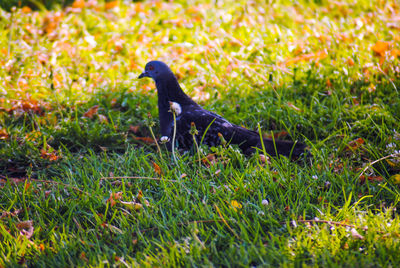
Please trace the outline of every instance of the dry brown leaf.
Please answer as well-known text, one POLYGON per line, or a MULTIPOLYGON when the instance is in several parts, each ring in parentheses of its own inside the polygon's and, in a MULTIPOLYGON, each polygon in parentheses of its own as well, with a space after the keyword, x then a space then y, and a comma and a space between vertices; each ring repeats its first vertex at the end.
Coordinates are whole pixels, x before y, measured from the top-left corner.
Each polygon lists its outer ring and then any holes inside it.
POLYGON ((16 209, 18 210, 14 210, 14 212, 10 212, 6 211, 4 212, 0 215, 0 219, 7 217, 10 218, 10 217, 14 217, 21 213, 22 211, 22 209, 16 209))
POLYGON ((49 152, 43 149, 41 149, 40 152, 41 152, 41 156, 39 156, 43 159, 48 159, 50 161, 55 161, 61 158, 61 156, 57 155, 55 151, 53 152, 49 152))
POLYGON ((328 55, 326 51, 322 50, 314 53, 304 54, 285 61, 285 64, 288 65, 294 64, 298 62, 305 61, 312 61, 310 60, 318 61, 323 59, 327 57, 328 55))
POLYGON ((134 201, 128 202, 120 201, 120 203, 131 209, 133 209, 137 211, 138 210, 142 209, 143 207, 144 206, 140 203, 134 201))
POLYGON ((9 137, 9 136, 5 129, 0 129, 0 140, 8 139, 9 137))
POLYGON ((215 154, 209 154, 204 158, 202 160, 203 164, 207 167, 211 167, 209 166, 216 164, 217 162, 217 158, 216 160, 215 154))
MULTIPOLYGON (((289 134, 287 131, 281 131, 273 133, 274 138, 277 139, 285 137, 289 134)), ((273 136, 269 133, 265 135, 264 138, 268 138, 271 139, 272 137, 273 136)))
POLYGON ((136 134, 138 133, 140 126, 136 125, 134 126, 130 125, 129 128, 129 130, 136 134))
POLYGON ((358 138, 358 139, 352 141, 348 143, 347 147, 346 145, 346 150, 356 150, 362 146, 365 142, 362 138, 358 138))
POLYGON ((16 226, 19 231, 20 231, 20 235, 24 236, 28 239, 30 239, 32 236, 34 231, 33 222, 32 220, 28 220, 28 221, 19 222, 16 226))
POLYGON ((111 193, 109 198, 107 199, 107 203, 110 203, 111 207, 115 206, 118 200, 119 202, 122 196, 123 192, 118 192, 116 193, 111 193))
POLYGON ((83 114, 83 118, 84 117, 92 119, 96 114, 97 116, 98 108, 99 110, 99 105, 96 105, 92 107, 87 111, 83 114))
POLYGON ((366 179, 371 182, 381 182, 385 179, 381 176, 367 176, 363 175, 359 177, 360 181, 360 184, 364 184, 366 180, 366 179))
POLYGON ((149 137, 135 137, 133 138, 139 141, 143 142, 147 144, 154 144, 155 142, 153 138, 149 137))
POLYGON ((297 111, 302 112, 302 110, 294 105, 293 103, 289 102, 286 104, 293 109, 297 111))

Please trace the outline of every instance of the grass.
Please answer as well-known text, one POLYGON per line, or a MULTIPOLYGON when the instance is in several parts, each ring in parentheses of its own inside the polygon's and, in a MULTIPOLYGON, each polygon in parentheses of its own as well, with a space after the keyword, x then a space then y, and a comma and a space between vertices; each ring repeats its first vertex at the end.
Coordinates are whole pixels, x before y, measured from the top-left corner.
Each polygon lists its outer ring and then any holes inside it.
POLYGON ((400 8, 396 1, 346 1, 332 3, 328 1, 280 1, 271 3, 238 1, 147 2, 137 3, 118 1, 106 4, 100 1, 96 4, 50 11, 32 11, 26 8, 17 9, 11 13, 0 10, 0 259, 1 266, 227 266, 396 266, 400 265, 399 216, 400 80, 400 31, 397 24, 400 8), (258 154, 246 158, 236 147, 200 148, 188 153, 176 152, 177 160, 161 145, 162 158, 154 144, 149 144, 150 126, 159 139, 157 99, 153 81, 136 79, 148 60, 159 59, 166 61, 177 75, 185 91, 206 108, 224 116, 235 123, 257 130, 260 124, 263 135, 288 133, 285 137, 307 143, 313 156, 309 161, 290 162, 285 158, 271 158, 269 163, 261 162, 258 154))

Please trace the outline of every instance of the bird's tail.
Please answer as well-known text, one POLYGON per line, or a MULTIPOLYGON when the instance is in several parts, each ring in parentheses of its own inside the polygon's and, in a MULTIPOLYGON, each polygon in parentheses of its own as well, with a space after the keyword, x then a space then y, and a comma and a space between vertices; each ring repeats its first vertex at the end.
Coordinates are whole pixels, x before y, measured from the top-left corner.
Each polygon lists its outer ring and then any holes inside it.
MULTIPOLYGON (((264 146, 266 153, 272 156, 281 155, 288 157, 298 157, 302 154, 306 152, 306 145, 302 143, 298 142, 289 141, 281 140, 263 139, 264 146)), ((262 150, 263 150, 261 141, 257 147, 258 148, 262 150)))

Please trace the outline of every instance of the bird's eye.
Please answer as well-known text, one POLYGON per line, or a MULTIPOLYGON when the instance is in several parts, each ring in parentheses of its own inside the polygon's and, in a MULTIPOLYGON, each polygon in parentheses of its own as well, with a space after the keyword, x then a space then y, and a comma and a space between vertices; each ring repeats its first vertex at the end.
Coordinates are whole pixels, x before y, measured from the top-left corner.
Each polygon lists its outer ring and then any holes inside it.
POLYGON ((148 68, 150 71, 154 70, 154 67, 150 65, 148 68))

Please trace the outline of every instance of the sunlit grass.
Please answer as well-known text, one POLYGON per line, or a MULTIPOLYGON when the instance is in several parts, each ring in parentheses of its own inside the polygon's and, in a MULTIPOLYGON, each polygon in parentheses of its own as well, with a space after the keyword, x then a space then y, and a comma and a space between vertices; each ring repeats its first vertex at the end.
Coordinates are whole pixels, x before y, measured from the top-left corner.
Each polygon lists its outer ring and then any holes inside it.
MULTIPOLYGON (((259 265, 368 266, 399 266, 399 169, 400 127, 399 123, 400 51, 399 4, 395 1, 269 1, 201 1, 145 2, 117 1, 109 3, 90 1, 84 6, 81 1, 64 9, 33 11, 27 8, 19 8, 12 12, 0 12, 0 266, 106 266, 110 265, 175 266, 255 266, 259 265), (166 61, 177 75, 184 90, 204 107, 248 128, 255 129, 259 123, 264 135, 283 134, 307 144, 313 156, 306 161, 291 162, 284 158, 273 158, 267 163, 261 162, 258 154, 246 158, 237 148, 207 148, 201 145, 199 151, 187 153, 176 152, 177 163, 163 147, 161 157, 155 145, 148 145, 151 122, 158 119, 156 90, 152 80, 136 80, 146 62, 155 59, 166 61)), ((152 127, 159 139, 158 124, 152 127)))

